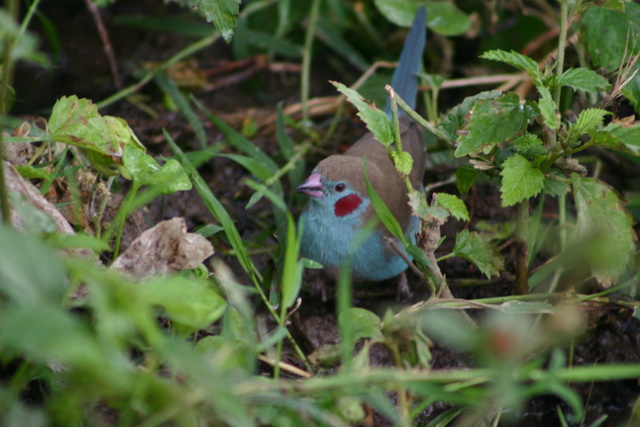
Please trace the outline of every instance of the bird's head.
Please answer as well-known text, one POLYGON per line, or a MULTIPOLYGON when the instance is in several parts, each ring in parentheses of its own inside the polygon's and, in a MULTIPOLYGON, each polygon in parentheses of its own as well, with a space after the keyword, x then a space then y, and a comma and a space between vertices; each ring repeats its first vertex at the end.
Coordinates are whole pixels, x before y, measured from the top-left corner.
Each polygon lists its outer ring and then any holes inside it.
MULTIPOLYGON (((321 161, 311 174, 301 185, 296 188, 297 192, 308 195, 311 201, 310 208, 321 209, 326 214, 332 214, 339 218, 348 218, 361 215, 369 204, 362 168, 362 158, 356 157, 333 155, 321 161)), ((369 171, 368 177, 372 180, 372 175, 369 171)))

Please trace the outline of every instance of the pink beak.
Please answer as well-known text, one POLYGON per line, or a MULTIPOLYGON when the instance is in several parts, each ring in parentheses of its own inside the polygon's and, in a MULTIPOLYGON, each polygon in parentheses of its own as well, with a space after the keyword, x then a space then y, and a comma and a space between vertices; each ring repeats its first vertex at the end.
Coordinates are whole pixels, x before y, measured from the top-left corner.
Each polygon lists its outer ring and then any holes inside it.
POLYGON ((311 197, 320 198, 324 196, 322 183, 321 182, 321 175, 316 173, 309 176, 301 185, 296 188, 296 192, 302 193, 307 195, 311 197))

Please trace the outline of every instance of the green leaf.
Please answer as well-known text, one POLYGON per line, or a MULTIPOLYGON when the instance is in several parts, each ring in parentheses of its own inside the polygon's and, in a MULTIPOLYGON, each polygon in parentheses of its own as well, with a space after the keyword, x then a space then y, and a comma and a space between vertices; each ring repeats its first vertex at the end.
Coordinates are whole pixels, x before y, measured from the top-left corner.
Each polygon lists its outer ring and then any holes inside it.
POLYGON ((466 165, 458 168, 456 172, 456 185, 459 192, 464 194, 467 193, 475 181, 476 177, 482 172, 470 166, 466 165))
POLYGON ((164 194, 169 194, 179 191, 186 191, 191 189, 192 185, 186 173, 180 164, 176 159, 168 159, 164 165, 160 166, 153 158, 137 148, 129 146, 125 146, 124 153, 122 160, 123 165, 131 175, 134 181, 139 185, 148 185, 156 189, 164 194))
POLYGON ((216 27, 226 42, 230 43, 233 35, 233 31, 237 23, 236 17, 239 13, 239 6, 240 0, 195 0, 194 8, 199 9, 205 16, 208 22, 213 22, 216 27))
POLYGON ((380 329, 381 323, 379 317, 370 311, 360 308, 351 307, 341 312, 339 316, 339 322, 342 328, 347 328, 349 333, 348 334, 354 342, 360 339, 381 337, 382 333, 380 329))
POLYGON ((457 219, 468 221, 470 220, 469 214, 465 204, 461 199, 454 195, 449 194, 445 193, 437 193, 438 206, 442 207, 448 210, 451 215, 457 219))
POLYGON ((497 100, 477 100, 470 114, 470 119, 465 134, 459 138, 459 145, 455 152, 455 157, 461 157, 483 151, 512 138, 526 129, 531 112, 515 93, 507 93, 497 100))
POLYGON ((640 155, 640 125, 636 123, 631 125, 615 121, 610 123, 604 129, 592 131, 590 134, 593 139, 593 143, 599 145, 636 156, 640 155))
POLYGON ((49 171, 42 167, 26 166, 15 166, 18 171, 22 177, 29 179, 46 179, 50 178, 51 174, 49 171))
POLYGON ((589 108, 582 111, 575 123, 570 126, 567 132, 566 143, 570 144, 576 140, 582 135, 586 133, 590 133, 603 124, 604 116, 612 114, 608 111, 596 108, 589 108))
MULTIPOLYGON (((621 65, 629 60, 640 52, 640 45, 637 41, 640 34, 640 6, 635 2, 626 1, 620 10, 611 10, 599 7, 592 7, 585 12, 581 21, 581 34, 595 67, 602 68, 612 72, 617 71, 621 65)), ((631 101, 637 112, 640 108, 640 74, 636 75, 621 91, 627 99, 631 101)), ((629 76, 640 69, 640 63, 637 62, 629 71, 629 76)))
POLYGON ((368 195, 371 201, 371 203, 377 215, 390 233, 401 241, 406 244, 406 239, 403 231, 397 220, 381 198, 377 193, 369 181, 367 173, 366 158, 363 162, 363 173, 365 180, 368 195))
POLYGON ((393 130, 390 118, 381 110, 367 104, 364 100, 356 91, 346 87, 341 83, 332 81, 331 83, 336 87, 338 91, 344 94, 347 98, 359 111, 358 115, 365 123, 367 127, 383 145, 388 146, 394 142, 393 130))
MULTIPOLYGON (((28 31, 24 31, 12 16, 8 12, 5 4, 5 8, 0 8, 0 57, 6 64, 6 58, 5 47, 12 46, 12 61, 24 60, 32 62, 42 66, 50 66, 49 59, 37 50, 39 42, 37 37, 32 33, 28 31)), ((3 100, 8 104, 3 107, 11 106, 15 93, 9 86, 11 99, 3 100)), ((3 109, 4 112, 8 112, 8 109, 3 109)))
POLYGON ((623 61, 636 54, 640 48, 636 42, 640 29, 640 5, 630 2, 625 2, 625 12, 596 7, 590 8, 585 12, 581 21, 581 34, 584 40, 595 67, 601 67, 611 71, 616 71, 623 61))
POLYGON ((409 153, 404 151, 392 150, 391 155, 394 165, 397 171, 401 174, 405 176, 410 175, 413 163, 413 159, 409 153))
POLYGON ((551 129, 555 130, 559 127, 560 123, 556 114, 557 106, 550 92, 546 87, 542 86, 537 86, 539 92, 541 96, 538 101, 539 109, 544 121, 544 124, 551 129))
POLYGON ((502 165, 503 169, 500 174, 502 177, 501 191, 502 195, 502 207, 511 206, 528 198, 534 197, 542 191, 544 180, 544 175, 540 169, 534 168, 527 159, 518 154, 515 154, 507 159, 502 165))
POLYGON ((88 248, 98 253, 109 250, 109 245, 96 237, 95 236, 82 233, 73 234, 59 233, 52 233, 47 239, 51 244, 60 249, 75 248, 88 248))
POLYGON ((12 353, 8 350, 17 352, 30 361, 35 361, 48 364, 53 362, 65 365, 69 370, 78 370, 77 375, 87 375, 94 381, 103 380, 102 376, 108 376, 109 383, 114 385, 121 380, 124 373, 121 356, 110 349, 111 357, 106 357, 106 352, 98 344, 95 338, 86 327, 77 317, 55 305, 32 301, 32 303, 13 307, 7 310, 3 310, 2 323, 0 323, 0 344, 3 348, 3 352, 12 353))
POLYGON ((538 156, 543 156, 547 154, 547 151, 543 145, 543 141, 536 134, 527 133, 519 137, 518 137, 512 141, 513 144, 516 148, 517 153, 527 158, 534 158, 538 156))
POLYGON ((532 79, 536 86, 542 86, 542 76, 537 63, 532 59, 515 51, 507 52, 499 49, 485 52, 480 58, 503 62, 512 66, 528 74, 532 79))
POLYGON ((449 211, 443 207, 437 206, 429 206, 426 200, 425 194, 422 191, 416 190, 409 194, 409 204, 412 210, 412 214, 424 221, 429 222, 436 218, 438 220, 443 223, 449 216, 449 211))
POLYGON ((471 21, 467 15, 457 8, 453 2, 434 1, 425 3, 428 13, 427 26, 435 32, 445 36, 452 36, 464 34, 471 27, 471 21))
POLYGON ((577 213, 576 234, 576 239, 588 241, 588 251, 587 256, 593 273, 600 283, 607 287, 615 283, 619 276, 625 272, 631 260, 636 247, 635 243, 636 237, 633 228, 633 218, 625 208, 625 204, 611 187, 604 183, 592 178, 583 178, 574 172, 571 177, 577 213))
POLYGON ((51 247, 33 236, 20 234, 4 223, 0 223, 0 293, 5 301, 6 297, 11 301, 20 304, 32 303, 38 300, 55 301, 61 301, 67 285, 65 270, 56 253, 51 247))
POLYGON ((583 67, 567 69, 558 79, 556 83, 559 86, 568 86, 575 90, 580 90, 589 93, 595 94, 599 91, 609 90, 611 85, 605 78, 594 71, 583 67))
POLYGON ((539 108, 545 124, 551 129, 555 130, 559 125, 556 114, 557 107, 548 88, 544 84, 542 75, 536 62, 530 58, 514 51, 508 52, 500 50, 493 50, 484 53, 481 58, 504 62, 520 70, 525 72, 531 77, 533 82, 536 86, 541 96, 538 102, 539 108))
POLYGON ((504 269, 504 262, 498 248, 492 244, 488 235, 475 232, 470 232, 467 230, 462 230, 456 237, 456 241, 453 250, 454 255, 468 260, 477 266, 481 272, 489 278, 499 275, 500 271, 504 269))
POLYGON ((469 17, 459 9, 452 2, 434 1, 398 0, 375 0, 374 3, 380 12, 390 21, 399 26, 410 27, 416 15, 418 8, 422 5, 426 6, 428 15, 427 26, 437 33, 447 36, 460 35, 467 31, 471 24, 469 17))
POLYGON ((52 138, 56 141, 95 151, 105 156, 113 158, 118 158, 122 156, 125 147, 130 145, 144 151, 144 147, 123 119, 110 116, 101 116, 98 112, 97 106, 90 100, 74 96, 60 98, 53 107, 49 122, 49 128, 52 138))
POLYGON ((477 100, 486 99, 497 99, 502 95, 501 91, 493 90, 495 91, 485 91, 472 96, 466 97, 463 102, 451 109, 442 120, 439 126, 439 130, 443 132, 452 141, 456 141, 458 137, 457 133, 468 120, 467 116, 474 106, 477 100))
POLYGON ((224 312, 227 303, 224 299, 206 285, 206 281, 201 283, 178 276, 166 279, 158 279, 137 285, 148 303, 163 307, 167 315, 175 322, 197 329, 205 328, 220 318, 224 312))

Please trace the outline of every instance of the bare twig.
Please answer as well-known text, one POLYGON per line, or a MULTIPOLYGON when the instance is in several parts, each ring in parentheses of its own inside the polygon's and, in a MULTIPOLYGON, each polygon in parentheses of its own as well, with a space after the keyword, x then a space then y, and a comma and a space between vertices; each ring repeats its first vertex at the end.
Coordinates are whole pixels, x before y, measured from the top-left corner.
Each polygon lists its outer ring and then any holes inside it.
POLYGON ((93 18, 103 45, 104 51, 107 58, 114 81, 114 84, 117 89, 122 89, 122 82, 112 46, 110 40, 108 32, 101 17, 97 5, 91 0, 84 0, 93 18))

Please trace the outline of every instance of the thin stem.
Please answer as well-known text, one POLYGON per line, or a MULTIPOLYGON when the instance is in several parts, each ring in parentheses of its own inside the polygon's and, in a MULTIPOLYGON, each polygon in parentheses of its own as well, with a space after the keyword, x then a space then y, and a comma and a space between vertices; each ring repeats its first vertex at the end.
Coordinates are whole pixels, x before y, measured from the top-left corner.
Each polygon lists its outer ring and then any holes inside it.
MULTIPOLYGON (((394 157, 392 154, 392 150, 398 153, 402 153, 402 143, 399 120, 398 107, 396 100, 398 97, 396 93, 390 85, 386 85, 385 88, 389 95, 392 117, 392 125, 394 136, 395 147, 391 146, 387 146, 387 153, 393 164, 394 162, 394 157)), ((414 190, 408 175, 396 170, 402 179, 408 193, 412 193, 414 190)))
POLYGON ((92 16, 103 45, 104 52, 108 62, 114 81, 115 87, 119 89, 123 86, 114 52, 110 40, 108 32, 101 17, 97 6, 93 0, 84 0, 92 16))
MULTIPOLYGON (((568 22, 568 4, 567 0, 560 0, 560 20, 559 24, 560 26, 558 46, 557 60, 555 73, 556 77, 560 77, 563 72, 565 50, 567 38, 568 22)), ((558 86, 555 90, 554 99, 558 107, 560 106, 561 86, 558 86)))
POLYGON ((21 39, 25 32, 40 2, 40 0, 33 0, 28 9, 25 15, 21 24, 18 37, 18 41, 21 39))
POLYGON ((305 43, 303 60, 302 65, 301 88, 302 117, 304 122, 307 122, 309 118, 309 108, 308 104, 310 91, 310 78, 312 55, 312 47, 318 19, 321 0, 313 0, 308 20, 307 31, 305 37, 305 43))
POLYGON ((398 106, 410 116, 410 117, 436 136, 450 145, 454 146, 454 141, 452 141, 443 133, 436 127, 426 120, 410 107, 408 105, 401 97, 395 94, 395 100, 398 106))

